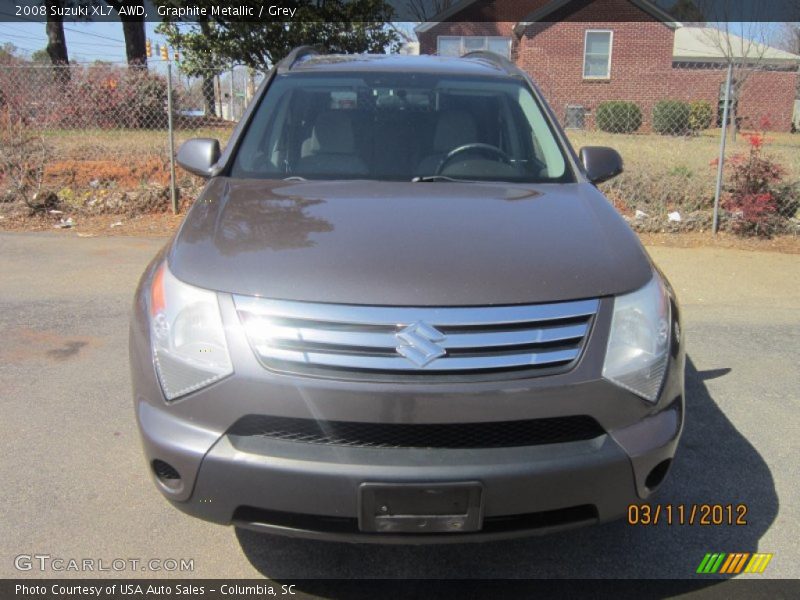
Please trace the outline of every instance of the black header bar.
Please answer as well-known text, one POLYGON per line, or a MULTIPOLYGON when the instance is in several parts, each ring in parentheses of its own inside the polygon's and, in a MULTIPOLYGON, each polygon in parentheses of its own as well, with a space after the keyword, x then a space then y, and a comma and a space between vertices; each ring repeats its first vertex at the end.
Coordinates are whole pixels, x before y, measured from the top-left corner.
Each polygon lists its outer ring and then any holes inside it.
POLYGON ((618 12, 619 1, 599 0, 553 0, 545 4, 531 0, 503 0, 497 3, 486 0, 453 0, 449 3, 438 0, 129 0, 124 8, 99 0, 67 0, 63 2, 45 2, 41 0, 0 0, 0 22, 45 22, 49 18, 61 18, 65 23, 140 20, 155 22, 167 20, 189 22, 205 19, 213 21, 282 22, 297 20, 327 22, 335 20, 330 15, 341 14, 338 7, 354 3, 362 7, 355 20, 404 22, 445 21, 481 22, 547 20, 597 21, 597 7, 609 6, 602 18, 603 22, 656 20, 694 23, 737 22, 800 22, 800 1, 793 0, 627 0, 640 10, 618 12), (590 12, 586 10, 589 4, 595 5, 590 12), (448 4, 444 12, 438 9, 448 4))

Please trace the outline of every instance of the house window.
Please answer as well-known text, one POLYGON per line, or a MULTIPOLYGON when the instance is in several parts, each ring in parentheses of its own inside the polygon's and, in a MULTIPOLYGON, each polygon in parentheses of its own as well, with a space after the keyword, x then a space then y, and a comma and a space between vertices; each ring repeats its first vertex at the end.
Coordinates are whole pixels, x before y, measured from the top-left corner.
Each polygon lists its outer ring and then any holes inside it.
POLYGON ((437 52, 440 56, 461 56, 469 52, 478 51, 490 51, 510 59, 511 55, 511 38, 495 36, 439 36, 437 52))
POLYGON ((613 32, 608 30, 587 30, 585 37, 583 78, 588 79, 610 79, 610 72, 613 36, 613 32))

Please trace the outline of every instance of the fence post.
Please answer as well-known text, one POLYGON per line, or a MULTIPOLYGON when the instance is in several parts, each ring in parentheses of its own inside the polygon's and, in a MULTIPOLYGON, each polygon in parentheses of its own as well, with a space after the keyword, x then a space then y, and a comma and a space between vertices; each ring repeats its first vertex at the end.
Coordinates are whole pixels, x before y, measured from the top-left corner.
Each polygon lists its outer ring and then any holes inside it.
POLYGON ((712 231, 713 235, 717 235, 719 222, 719 205, 723 175, 726 142, 728 126, 730 96, 731 88, 732 70, 733 64, 729 61, 727 71, 725 89, 723 113, 717 175, 715 191, 713 216, 712 231))
POLYGON ((229 120, 235 121, 234 112, 234 67, 232 66, 230 71, 229 94, 229 120))
POLYGON ((173 214, 177 214, 178 210, 175 163, 174 137, 173 116, 172 81, 172 70, 171 63, 167 61, 167 96, 169 153, 170 163, 170 191, 173 214))
POLYGON ((215 112, 218 108, 218 112, 217 116, 221 119, 223 118, 223 101, 221 83, 220 76, 217 72, 217 74, 213 76, 214 80, 216 99, 217 97, 218 102, 215 102, 215 112))

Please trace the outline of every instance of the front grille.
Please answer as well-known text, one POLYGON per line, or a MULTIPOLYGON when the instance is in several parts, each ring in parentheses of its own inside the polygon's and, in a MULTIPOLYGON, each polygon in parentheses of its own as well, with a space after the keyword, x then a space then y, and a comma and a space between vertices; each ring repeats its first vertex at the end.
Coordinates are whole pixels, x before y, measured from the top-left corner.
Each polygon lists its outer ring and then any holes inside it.
POLYGON ((244 296, 234 296, 236 308, 252 348, 263 365, 274 370, 320 376, 388 379, 485 377, 505 373, 516 373, 520 376, 543 375, 568 370, 579 360, 600 302, 596 299, 546 304, 484 307, 418 308, 341 305, 280 301, 244 296))
MULTIPOLYGON (((327 516, 276 511, 247 506, 240 506, 234 511, 233 520, 234 524, 254 526, 263 525, 306 531, 336 534, 356 534, 361 533, 358 526, 358 519, 354 517, 327 516)), ((550 527, 568 526, 574 524, 591 522, 598 520, 598 511, 594 505, 580 505, 560 509, 523 514, 485 517, 482 528, 478 533, 494 533, 535 530, 550 527)), ((461 533, 442 533, 436 535, 466 537, 477 534, 461 533)), ((384 534, 369 533, 364 535, 380 536, 384 534)), ((400 536, 413 534, 395 534, 400 536)))
POLYGON ((319 420, 255 415, 248 415, 237 421, 229 431, 235 446, 237 437, 250 437, 255 436, 303 443, 358 447, 385 448, 495 448, 529 446, 578 441, 593 439, 605 433, 601 426, 590 416, 573 416, 527 420, 469 423, 427 424, 388 424, 319 420))

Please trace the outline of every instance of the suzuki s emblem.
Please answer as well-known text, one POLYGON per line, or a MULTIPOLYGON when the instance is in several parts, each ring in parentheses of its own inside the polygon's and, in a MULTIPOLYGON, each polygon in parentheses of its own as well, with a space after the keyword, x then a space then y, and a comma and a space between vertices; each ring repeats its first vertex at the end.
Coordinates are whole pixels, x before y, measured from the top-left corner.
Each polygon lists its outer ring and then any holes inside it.
POLYGON ((424 367, 434 360, 445 355, 447 351, 436 343, 444 341, 445 336, 433 327, 422 321, 417 321, 395 334, 399 344, 396 348, 398 353, 419 367, 424 367))

